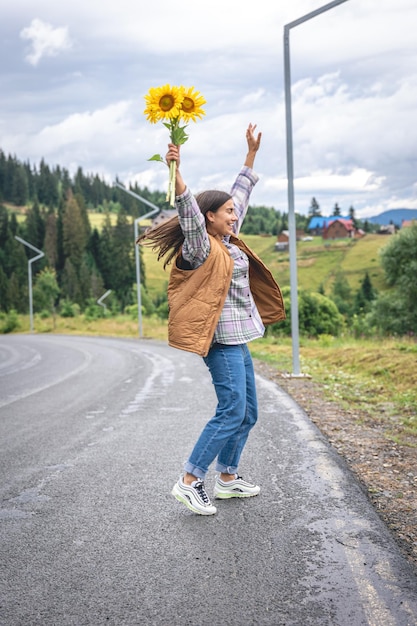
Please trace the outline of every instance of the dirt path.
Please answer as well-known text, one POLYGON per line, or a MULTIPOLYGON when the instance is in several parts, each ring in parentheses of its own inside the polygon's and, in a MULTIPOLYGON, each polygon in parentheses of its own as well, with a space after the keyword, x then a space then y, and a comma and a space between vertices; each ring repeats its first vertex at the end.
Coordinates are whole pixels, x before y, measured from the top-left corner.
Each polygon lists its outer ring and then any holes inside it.
POLYGON ((272 367, 260 361, 255 361, 257 371, 262 375, 274 381, 292 397, 305 411, 311 420, 327 438, 330 443, 345 460, 352 471, 356 475, 377 511, 389 527, 406 557, 417 566, 417 448, 399 445, 387 438, 383 422, 379 422, 365 413, 346 409, 334 402, 326 400, 324 392, 320 385, 307 378, 288 378, 272 367))

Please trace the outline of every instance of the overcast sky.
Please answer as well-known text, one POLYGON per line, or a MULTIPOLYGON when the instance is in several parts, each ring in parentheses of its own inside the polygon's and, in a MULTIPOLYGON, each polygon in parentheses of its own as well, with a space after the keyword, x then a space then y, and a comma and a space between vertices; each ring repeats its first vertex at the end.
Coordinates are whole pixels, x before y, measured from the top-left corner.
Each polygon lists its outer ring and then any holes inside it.
MULTIPOLYGON (((80 165, 86 173, 96 173, 111 183, 116 178, 165 191, 168 173, 162 164, 146 160, 155 153, 165 154, 169 132, 162 126, 148 123, 143 113, 148 88, 167 84, 193 86, 207 99, 205 118, 188 126, 190 140, 182 147, 182 169, 185 180, 194 193, 210 187, 228 190, 245 157, 245 128, 250 121, 264 134, 255 167, 260 177, 250 203, 288 211, 283 46, 283 26, 327 4, 318 0, 214 0, 199 2, 74 0, 64 3, 53 0, 17 0, 2 3, 0 25, 0 149, 36 166, 43 157, 48 164, 65 166, 72 174, 80 165)), ((346 214, 352 205, 358 217, 369 217, 389 208, 417 208, 417 2, 413 0, 349 0, 290 30, 295 194, 295 211, 307 213, 312 197, 316 197, 325 216, 331 213, 336 202, 346 214)))

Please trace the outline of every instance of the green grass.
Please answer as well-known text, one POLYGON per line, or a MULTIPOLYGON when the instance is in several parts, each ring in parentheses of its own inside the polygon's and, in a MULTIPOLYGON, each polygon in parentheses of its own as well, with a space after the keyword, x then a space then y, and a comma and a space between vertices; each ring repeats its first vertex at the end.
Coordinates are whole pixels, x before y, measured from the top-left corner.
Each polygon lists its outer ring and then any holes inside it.
MULTIPOLYGON (((102 213, 89 211, 88 216, 90 224, 92 230, 96 228, 100 232, 104 225, 106 217, 106 213, 102 213)), ((116 225, 117 218, 117 214, 113 213, 109 213, 110 221, 112 226, 116 225)), ((130 217, 127 219, 131 219, 130 217)))
POLYGON ((145 279, 148 292, 152 299, 159 294, 166 292, 170 273, 170 267, 169 265, 165 271, 163 268, 163 262, 158 262, 156 253, 146 246, 140 246, 143 253, 142 259, 145 271, 145 279))
POLYGON ((365 272, 368 272, 373 285, 378 290, 382 290, 387 288, 384 281, 383 272, 379 260, 380 252, 383 247, 389 242, 389 237, 373 234, 368 234, 362 239, 357 241, 348 251, 341 264, 341 269, 346 276, 350 285, 354 290, 358 289, 365 272))
MULTIPOLYGON (((320 384, 326 397, 339 403, 346 408, 357 412, 383 424, 386 436, 403 445, 417 447, 417 370, 416 365, 417 343, 411 339, 373 339, 333 338, 327 336, 317 340, 300 339, 300 360, 302 373, 311 375, 314 380, 320 384)), ((267 362, 281 372, 292 372, 292 347, 290 339, 278 339, 266 338, 251 343, 251 351, 254 357, 267 362)))

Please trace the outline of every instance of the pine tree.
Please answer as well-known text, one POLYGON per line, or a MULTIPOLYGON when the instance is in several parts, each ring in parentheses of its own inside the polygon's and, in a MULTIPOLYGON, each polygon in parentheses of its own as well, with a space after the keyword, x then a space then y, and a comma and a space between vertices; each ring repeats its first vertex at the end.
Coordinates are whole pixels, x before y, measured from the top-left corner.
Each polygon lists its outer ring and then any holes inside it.
POLYGON ((17 231, 17 222, 14 213, 10 219, 4 206, 0 205, 0 266, 2 273, 2 281, 5 276, 7 283, 7 287, 3 286, 1 291, 0 304, 0 310, 6 312, 13 308, 21 312, 27 310, 27 268, 27 258, 24 246, 14 238, 17 231))
POLYGON ((336 275, 332 290, 332 298, 341 313, 349 317, 352 313, 352 301, 351 289, 347 280, 343 272, 339 271, 336 275))
POLYGON ((84 306, 87 302, 91 296, 91 273, 88 262, 86 253, 84 253, 80 266, 78 270, 78 280, 79 298, 78 302, 84 306))
POLYGON ((27 314, 29 310, 28 297, 28 289, 27 274, 25 281, 21 282, 20 278, 17 273, 18 272, 13 272, 10 277, 8 281, 8 291, 9 297, 10 309, 15 309, 18 313, 27 314))
POLYGON ((99 239, 99 252, 97 265, 103 279, 105 289, 111 289, 116 282, 113 278, 113 266, 114 252, 113 245, 112 228, 109 214, 107 211, 100 238, 99 239))
POLYGON ((7 210, 4 206, 0 204, 0 254, 3 249, 9 236, 9 219, 7 210))
POLYGON ((58 245, 57 222, 57 218, 55 212, 50 209, 47 215, 45 227, 44 248, 45 253, 47 262, 51 268, 58 269, 57 265, 58 257, 58 245))
POLYGON ((94 228, 89 238, 87 246, 87 250, 91 258, 92 266, 97 268, 100 271, 101 264, 100 259, 100 235, 98 229, 94 228))
POLYGON ((29 188, 26 170, 21 164, 16 165, 13 176, 12 185, 11 196, 10 201, 17 206, 23 206, 27 203, 29 195, 29 188))
POLYGON ((62 218, 62 235, 63 251, 65 258, 65 264, 62 279, 64 294, 68 296, 72 301, 77 303, 83 308, 90 294, 90 280, 88 264, 86 258, 86 248, 88 239, 88 235, 80 206, 70 190, 67 199, 65 203, 62 218))
POLYGON ((114 259, 113 257, 112 284, 109 288, 114 290, 121 304, 122 310, 132 301, 132 285, 135 279, 134 246, 134 235, 132 226, 128 220, 126 214, 122 208, 118 215, 116 225, 112 233, 114 259))
POLYGON ((355 303, 354 308, 356 313, 365 313, 369 311, 371 302, 376 299, 376 293, 372 285, 368 272, 366 272, 364 278, 361 283, 360 287, 355 297, 355 303))
MULTIPOLYGON (((65 203, 62 197, 58 205, 57 222, 56 226, 57 228, 57 254, 56 267, 58 275, 58 282, 60 282, 60 277, 64 269, 65 262, 64 243, 64 238, 63 233, 64 229, 63 224, 63 217, 64 213, 65 203)), ((69 189, 65 197, 68 197, 69 189)))
POLYGON ((308 211, 308 215, 311 217, 316 216, 321 216, 321 210, 319 205, 315 197, 313 197, 308 211))
POLYGON ((63 217, 63 250, 66 259, 69 259, 75 268, 80 268, 82 257, 85 250, 88 239, 88 234, 86 230, 85 222, 78 202, 70 191, 64 206, 63 217))
POLYGON ((25 224, 25 238, 30 243, 39 249, 43 249, 45 234, 45 224, 43 218, 42 218, 38 201, 36 200, 31 209, 27 213, 25 224))
POLYGON ((5 201, 6 199, 4 195, 7 173, 7 162, 6 157, 3 151, 0 148, 0 202, 5 201))
POLYGON ((37 194, 39 202, 49 207, 57 206, 59 199, 58 182, 48 166, 42 158, 40 165, 40 170, 37 179, 37 194))
POLYGON ((353 224, 356 229, 358 228, 358 221, 355 216, 355 210, 353 206, 351 205, 349 209, 349 216, 352 221, 353 224))
POLYGON ((71 260, 67 257, 65 264, 62 274, 62 290, 67 299, 80 305, 81 306, 83 305, 79 288, 79 282, 77 272, 71 260))
POLYGON ((0 310, 7 313, 10 309, 9 286, 9 282, 7 277, 1 265, 0 266, 0 310))
POLYGON ((376 293, 368 273, 367 271, 363 280, 361 286, 364 296, 369 302, 375 299, 376 295, 376 293))

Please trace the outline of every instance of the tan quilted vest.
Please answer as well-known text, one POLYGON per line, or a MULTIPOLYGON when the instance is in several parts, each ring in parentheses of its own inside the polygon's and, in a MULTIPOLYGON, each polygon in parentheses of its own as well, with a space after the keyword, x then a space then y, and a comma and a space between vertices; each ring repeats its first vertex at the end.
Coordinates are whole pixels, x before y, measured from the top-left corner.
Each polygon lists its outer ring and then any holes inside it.
MULTIPOLYGON (((168 288, 169 317, 168 324, 168 341, 170 346, 206 356, 211 345, 213 336, 224 304, 231 281, 234 263, 225 245, 209 234, 211 246, 209 256, 201 266, 193 270, 180 269, 181 255, 180 252, 172 268, 168 288)), ((246 253, 250 261, 249 270, 250 289, 264 324, 267 325, 285 319, 285 311, 281 291, 270 271, 256 254, 241 240, 232 236, 229 241, 236 245, 246 253)))

